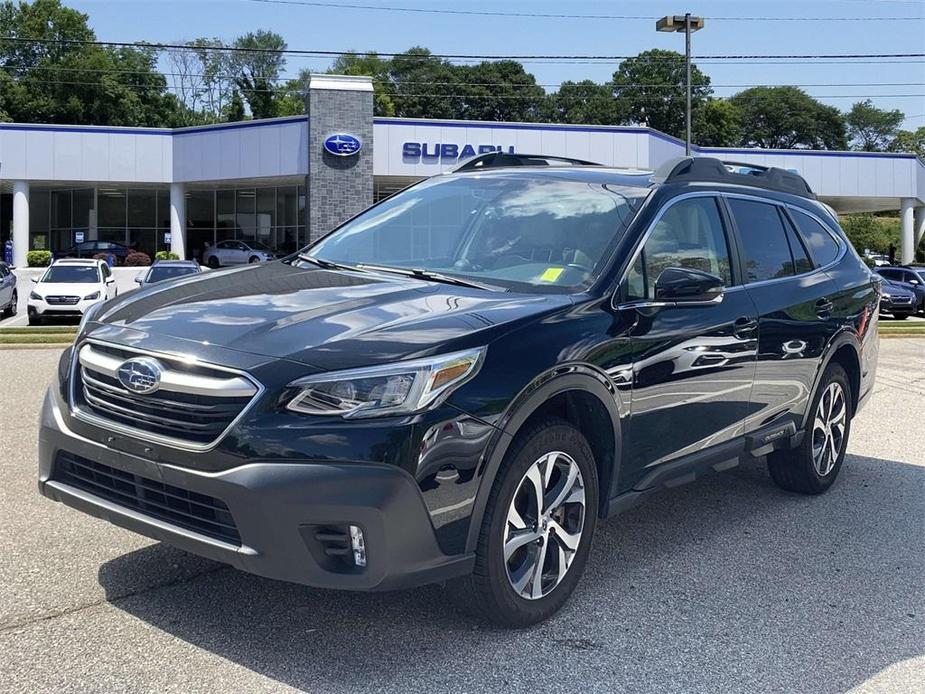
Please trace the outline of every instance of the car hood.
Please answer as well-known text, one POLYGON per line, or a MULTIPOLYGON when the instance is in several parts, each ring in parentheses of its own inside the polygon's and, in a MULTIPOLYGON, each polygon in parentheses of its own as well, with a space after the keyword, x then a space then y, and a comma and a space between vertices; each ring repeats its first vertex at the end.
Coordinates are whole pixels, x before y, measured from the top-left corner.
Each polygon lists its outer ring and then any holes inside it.
POLYGON ((337 369, 376 364, 484 345, 499 335, 541 315, 572 304, 569 296, 495 292, 390 275, 344 272, 275 262, 267 264, 214 272, 154 284, 109 301, 94 320, 113 326, 266 356, 291 359, 321 369, 337 369))
POLYGON ((97 291, 102 291, 103 287, 102 283, 43 283, 39 282, 33 288, 34 291, 43 297, 48 296, 79 296, 82 298, 87 295, 97 291))

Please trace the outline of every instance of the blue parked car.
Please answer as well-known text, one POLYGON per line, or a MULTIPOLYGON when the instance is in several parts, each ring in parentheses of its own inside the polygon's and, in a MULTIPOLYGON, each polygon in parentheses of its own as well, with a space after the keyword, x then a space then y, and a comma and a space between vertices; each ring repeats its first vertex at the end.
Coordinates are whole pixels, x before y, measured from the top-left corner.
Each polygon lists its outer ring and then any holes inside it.
POLYGON ((154 283, 187 275, 200 273, 201 269, 200 265, 194 261, 178 260, 169 260, 165 261, 157 261, 144 272, 139 274, 135 279, 136 283, 143 287, 154 283))
POLYGON ((874 272, 887 279, 892 283, 912 292, 915 297, 915 311, 925 312, 925 268, 916 268, 905 266, 887 266, 874 268, 874 272))

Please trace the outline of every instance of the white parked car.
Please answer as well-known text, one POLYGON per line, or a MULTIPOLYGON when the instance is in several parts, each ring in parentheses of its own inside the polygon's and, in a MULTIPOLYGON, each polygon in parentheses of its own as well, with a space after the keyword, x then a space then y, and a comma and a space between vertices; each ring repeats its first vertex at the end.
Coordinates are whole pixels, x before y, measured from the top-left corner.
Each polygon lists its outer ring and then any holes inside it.
POLYGON ((225 240, 206 250, 204 257, 204 263, 211 268, 216 268, 223 266, 254 263, 274 260, 279 257, 274 251, 262 243, 253 241, 225 240))
POLYGON ((53 263, 40 278, 32 280, 36 285, 30 294, 27 305, 29 325, 38 325, 47 317, 81 317, 88 308, 97 303, 115 297, 118 293, 115 281, 107 264, 103 260, 80 259, 62 259, 53 263))

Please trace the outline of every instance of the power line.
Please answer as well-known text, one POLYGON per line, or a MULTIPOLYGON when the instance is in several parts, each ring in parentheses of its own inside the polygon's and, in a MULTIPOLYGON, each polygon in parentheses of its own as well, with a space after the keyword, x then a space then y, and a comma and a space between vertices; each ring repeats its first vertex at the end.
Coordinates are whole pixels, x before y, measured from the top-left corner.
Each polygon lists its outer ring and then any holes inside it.
MULTIPOLYGON (((365 52, 298 49, 277 49, 234 46, 196 46, 185 44, 109 41, 67 39, 45 39, 14 37, 6 37, 0 40, 25 43, 78 45, 92 45, 106 47, 130 47, 144 49, 198 51, 216 51, 232 53, 280 54, 336 57, 371 54, 383 57, 401 57, 409 60, 446 59, 487 60, 573 60, 606 61, 624 60, 640 57, 636 55, 485 55, 463 54, 436 54, 418 55, 405 53, 370 51, 365 52)), ((693 56, 698 60, 726 60, 755 59, 770 60, 787 59, 796 60, 837 59, 841 60, 870 59, 925 58, 925 53, 856 53, 852 54, 773 54, 709 55, 693 56)), ((674 60, 674 56, 662 57, 650 56, 645 60, 674 60)))
MULTIPOLYGON (((573 14, 557 13, 536 13, 423 8, 401 7, 347 3, 321 2, 306 0, 246 0, 259 3, 341 9, 383 11, 405 13, 526 18, 603 20, 654 21, 659 17, 648 15, 573 14)), ((783 21, 787 22, 806 21, 924 21, 922 16, 900 17, 848 17, 842 16, 820 17, 778 17, 706 16, 709 21, 783 21)))

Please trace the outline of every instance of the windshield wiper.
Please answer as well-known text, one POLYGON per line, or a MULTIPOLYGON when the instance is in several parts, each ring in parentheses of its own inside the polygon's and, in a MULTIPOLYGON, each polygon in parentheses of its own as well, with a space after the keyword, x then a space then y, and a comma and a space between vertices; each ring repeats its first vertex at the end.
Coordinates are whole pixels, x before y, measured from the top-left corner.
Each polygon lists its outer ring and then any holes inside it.
POLYGON ((507 291, 505 288, 458 277, 420 268, 399 268, 388 266, 383 266, 360 263, 356 266, 360 269, 393 273, 429 281, 474 288, 490 291, 507 291))
POLYGON ((306 254, 300 254, 296 257, 300 260, 311 263, 325 269, 347 270, 360 272, 364 271, 359 266, 355 266, 344 264, 322 259, 306 254))

